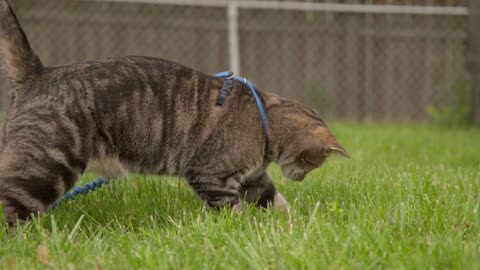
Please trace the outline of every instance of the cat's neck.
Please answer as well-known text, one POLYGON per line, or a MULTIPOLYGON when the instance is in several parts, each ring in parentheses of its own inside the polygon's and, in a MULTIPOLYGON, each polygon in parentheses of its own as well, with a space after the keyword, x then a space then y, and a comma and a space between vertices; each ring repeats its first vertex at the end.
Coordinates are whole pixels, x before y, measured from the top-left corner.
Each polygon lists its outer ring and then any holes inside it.
POLYGON ((285 108, 281 106, 284 101, 285 100, 277 96, 269 93, 263 94, 265 102, 265 108, 266 108, 270 134, 268 144, 267 160, 279 163, 278 162, 284 150, 288 144, 290 139, 288 138, 291 133, 291 131, 288 126, 285 125, 283 119, 285 116, 285 108))

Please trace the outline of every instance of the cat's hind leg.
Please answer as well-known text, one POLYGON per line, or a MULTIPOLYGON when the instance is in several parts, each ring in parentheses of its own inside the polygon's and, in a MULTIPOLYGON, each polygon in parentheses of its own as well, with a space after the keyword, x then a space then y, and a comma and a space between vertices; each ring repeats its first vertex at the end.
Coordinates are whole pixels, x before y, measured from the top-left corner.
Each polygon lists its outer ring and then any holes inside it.
POLYGON ((47 149, 38 142, 33 142, 30 144, 24 142, 8 146, 3 151, 0 156, 0 202, 3 206, 4 217, 11 226, 18 221, 22 222, 27 220, 32 214, 36 215, 44 212, 63 194, 74 185, 84 167, 80 160, 78 165, 70 155, 66 152, 54 147, 47 149))

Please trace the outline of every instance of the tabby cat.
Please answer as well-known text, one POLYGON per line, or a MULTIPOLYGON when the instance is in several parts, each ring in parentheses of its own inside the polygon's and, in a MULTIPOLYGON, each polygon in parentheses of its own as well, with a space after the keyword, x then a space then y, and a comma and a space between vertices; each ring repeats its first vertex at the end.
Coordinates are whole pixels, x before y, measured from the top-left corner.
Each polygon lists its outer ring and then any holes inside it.
POLYGON ((235 82, 231 92, 221 107, 214 106, 224 81, 217 78, 167 60, 148 57, 128 57, 112 58, 58 67, 45 67, 33 51, 7 0, 0 0, 0 46, 11 84, 10 103, 4 122, 0 162, 0 201, 4 207, 4 213, 9 223, 27 220, 31 214, 42 213, 74 184, 92 163, 103 163, 110 170, 183 176, 199 197, 210 206, 217 208, 227 206, 238 207, 243 199, 262 207, 272 206, 287 207, 286 201, 276 190, 265 170, 271 161, 279 163, 284 175, 299 182, 312 170, 320 166, 332 151, 347 155, 320 117, 312 110, 296 102, 265 92, 259 92, 266 109, 271 137, 267 140, 253 95, 243 83, 235 82))

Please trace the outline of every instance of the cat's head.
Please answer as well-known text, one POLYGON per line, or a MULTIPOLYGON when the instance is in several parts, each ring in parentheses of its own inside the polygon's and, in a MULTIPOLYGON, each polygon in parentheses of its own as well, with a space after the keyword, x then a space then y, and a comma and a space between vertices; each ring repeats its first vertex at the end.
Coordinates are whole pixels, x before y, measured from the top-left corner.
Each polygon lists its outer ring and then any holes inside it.
POLYGON ((337 142, 335 138, 326 127, 317 127, 310 130, 305 130, 296 136, 298 136, 295 142, 292 143, 291 147, 287 147, 280 157, 279 162, 283 174, 290 179, 297 181, 302 181, 308 173, 315 169, 320 167, 330 155, 337 153, 345 157, 349 157, 349 156, 345 149, 337 142))
POLYGON ((276 129, 282 134, 278 134, 280 138, 279 149, 277 160, 284 175, 290 179, 297 181, 302 181, 308 173, 315 169, 320 167, 329 156, 335 154, 339 154, 345 157, 349 157, 347 151, 338 143, 336 138, 321 119, 316 112, 296 102, 289 102, 283 109, 280 117, 281 129, 276 129))

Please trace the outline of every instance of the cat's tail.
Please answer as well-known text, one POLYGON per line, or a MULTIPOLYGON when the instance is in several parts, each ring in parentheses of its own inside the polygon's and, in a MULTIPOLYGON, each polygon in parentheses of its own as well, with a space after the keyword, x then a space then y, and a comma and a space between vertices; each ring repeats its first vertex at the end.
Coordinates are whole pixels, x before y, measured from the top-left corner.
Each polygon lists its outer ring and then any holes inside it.
POLYGON ((0 0, 0 50, 3 54, 4 61, 9 78, 15 83, 21 84, 27 81, 31 78, 37 76, 41 73, 43 66, 39 58, 31 48, 27 38, 20 25, 16 16, 7 0, 0 0))

